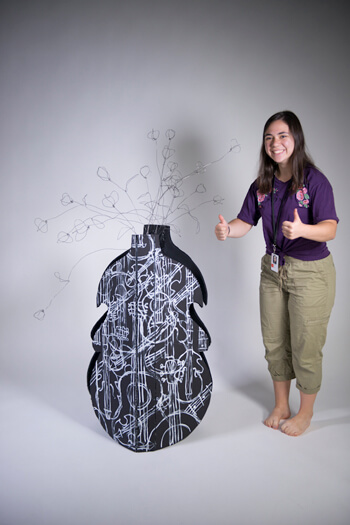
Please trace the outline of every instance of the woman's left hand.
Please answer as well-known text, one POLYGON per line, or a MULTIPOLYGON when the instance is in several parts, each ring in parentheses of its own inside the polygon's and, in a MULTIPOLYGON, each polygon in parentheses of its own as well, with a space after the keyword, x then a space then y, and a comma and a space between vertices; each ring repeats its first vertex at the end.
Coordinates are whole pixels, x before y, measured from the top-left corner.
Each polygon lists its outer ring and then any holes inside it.
POLYGON ((297 208, 295 208, 294 211, 294 221, 292 222, 288 221, 284 221, 282 224, 282 232, 285 237, 291 240, 297 239, 298 238, 302 236, 304 225, 299 216, 297 208))

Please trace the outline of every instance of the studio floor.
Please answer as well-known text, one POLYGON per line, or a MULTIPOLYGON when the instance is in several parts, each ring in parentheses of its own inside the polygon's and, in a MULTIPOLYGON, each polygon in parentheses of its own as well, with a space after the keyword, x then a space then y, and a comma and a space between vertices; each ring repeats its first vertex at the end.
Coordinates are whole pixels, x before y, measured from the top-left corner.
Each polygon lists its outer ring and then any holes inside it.
MULTIPOLYGON (((220 524, 257 525, 292 524, 345 525, 349 523, 350 507, 350 409, 325 407, 321 395, 312 425, 302 437, 292 438, 265 427, 262 423, 271 402, 270 384, 257 381, 237 389, 214 391, 207 414, 197 429, 184 441, 166 449, 151 453, 134 453, 113 442, 104 432, 94 415, 86 392, 79 388, 74 392, 59 393, 55 397, 47 385, 45 396, 14 383, 2 382, 0 403, 2 425, 1 450, 1 509, 0 521, 2 525, 45 525, 108 524, 133 525, 164 524, 203 525, 220 524)), ((292 407, 298 403, 295 396, 292 407)))

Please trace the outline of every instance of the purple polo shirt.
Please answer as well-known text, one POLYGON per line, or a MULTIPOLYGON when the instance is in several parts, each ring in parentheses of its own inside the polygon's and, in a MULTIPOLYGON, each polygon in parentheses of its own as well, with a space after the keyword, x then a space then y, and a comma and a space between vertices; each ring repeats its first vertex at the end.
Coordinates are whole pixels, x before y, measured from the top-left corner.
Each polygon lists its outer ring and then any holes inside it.
MULTIPOLYGON (((311 167, 305 169, 304 184, 295 194, 289 195, 283 206, 277 232, 277 247, 276 251, 280 256, 280 264, 284 264, 284 255, 307 261, 323 259, 330 254, 326 242, 318 242, 300 238, 291 241, 283 236, 281 228, 284 221, 294 221, 294 209, 297 208, 301 222, 309 224, 316 224, 322 221, 331 219, 339 221, 336 212, 332 187, 327 178, 315 168, 311 167)), ((271 200, 272 191, 264 196, 257 191, 256 180, 250 187, 240 212, 238 218, 252 225, 256 226, 260 218, 262 218, 263 232, 266 245, 266 253, 270 255, 273 251, 273 234, 271 200)), ((275 220, 277 220, 279 209, 285 193, 288 189, 288 182, 284 183, 275 178, 274 206, 275 210, 275 220)))

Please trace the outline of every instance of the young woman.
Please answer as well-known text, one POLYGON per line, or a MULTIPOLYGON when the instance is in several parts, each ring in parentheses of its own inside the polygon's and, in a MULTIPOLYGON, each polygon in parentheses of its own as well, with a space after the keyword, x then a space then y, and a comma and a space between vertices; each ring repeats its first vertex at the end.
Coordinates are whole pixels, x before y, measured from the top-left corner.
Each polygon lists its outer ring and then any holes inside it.
POLYGON ((219 215, 220 222, 215 229, 216 236, 220 241, 245 236, 261 217, 266 248, 261 264, 260 297, 261 325, 267 363, 273 381, 275 397, 275 407, 264 423, 271 428, 278 429, 282 420, 281 431, 294 437, 301 434, 309 427, 313 414, 314 403, 321 385, 322 371, 322 349, 325 342, 328 323, 335 297, 335 270, 332 257, 326 243, 335 237, 338 220, 336 213, 332 188, 328 180, 315 166, 305 150, 305 142, 302 127, 296 115, 289 111, 282 111, 270 117, 264 127, 258 177, 250 187, 238 217, 228 223, 223 216, 219 215), (292 419, 289 404, 290 381, 295 378, 300 394, 300 410, 292 419))

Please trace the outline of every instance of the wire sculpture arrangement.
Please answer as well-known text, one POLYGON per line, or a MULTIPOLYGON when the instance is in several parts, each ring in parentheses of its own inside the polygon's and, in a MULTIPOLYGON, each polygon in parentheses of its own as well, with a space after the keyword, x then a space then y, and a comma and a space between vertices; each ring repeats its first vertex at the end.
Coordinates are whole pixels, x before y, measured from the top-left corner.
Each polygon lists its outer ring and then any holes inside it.
MULTIPOLYGON (((96 175, 110 190, 109 194, 105 192, 97 205, 86 196, 79 200, 72 198, 67 192, 63 193, 59 203, 66 209, 55 216, 44 219, 37 217, 34 222, 37 231, 44 234, 49 231, 49 224, 67 215, 73 215, 80 211, 80 217, 75 216, 68 229, 60 230, 57 235, 57 242, 67 244, 83 241, 90 232, 104 229, 107 223, 112 221, 118 223, 117 240, 121 239, 126 234, 136 234, 138 227, 153 223, 170 226, 172 232, 182 235, 178 223, 182 217, 187 216, 196 224, 196 233, 200 232, 200 223, 196 213, 199 208, 206 204, 221 205, 224 199, 218 194, 209 199, 204 197, 207 192, 204 182, 199 182, 194 189, 187 189, 185 183, 196 176, 205 174, 208 168, 221 161, 231 153, 240 151, 240 146, 236 139, 232 139, 229 149, 218 158, 205 164, 199 161, 195 164, 195 170, 183 175, 175 159, 175 150, 173 143, 176 133, 170 128, 165 133, 166 143, 161 149, 159 145, 160 131, 152 129, 146 136, 155 144, 155 168, 145 165, 141 167, 138 173, 128 178, 125 183, 114 179, 105 166, 98 167, 96 175)), ((52 297, 47 306, 35 312, 34 317, 38 320, 43 320, 50 305, 70 282, 72 273, 83 259, 101 250, 95 250, 79 258, 64 279, 58 271, 54 273, 61 286, 57 293, 52 297)))

